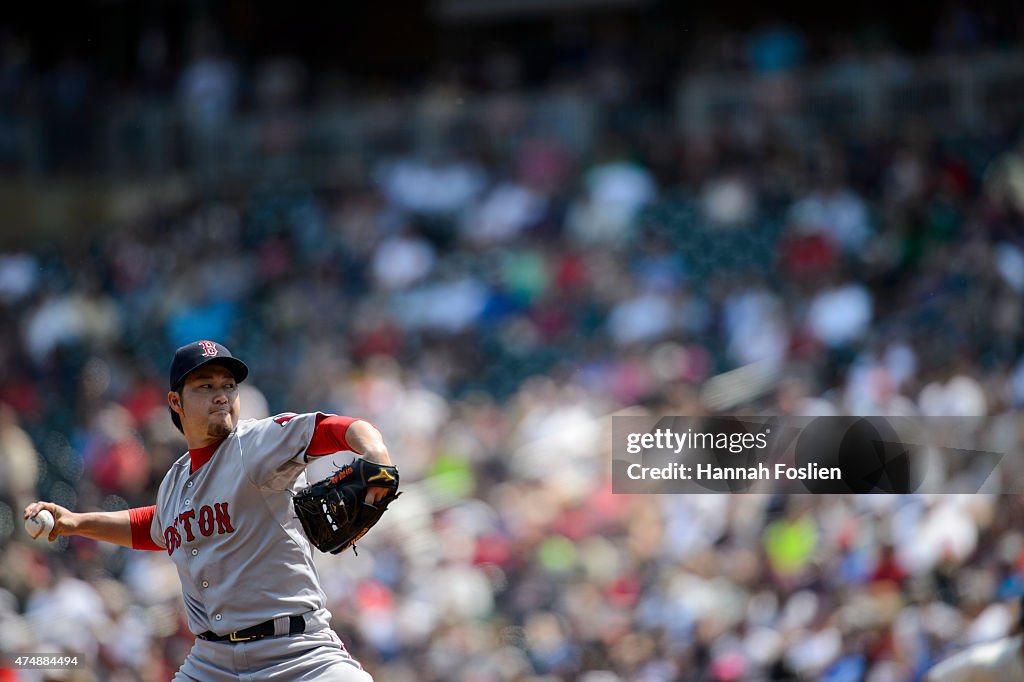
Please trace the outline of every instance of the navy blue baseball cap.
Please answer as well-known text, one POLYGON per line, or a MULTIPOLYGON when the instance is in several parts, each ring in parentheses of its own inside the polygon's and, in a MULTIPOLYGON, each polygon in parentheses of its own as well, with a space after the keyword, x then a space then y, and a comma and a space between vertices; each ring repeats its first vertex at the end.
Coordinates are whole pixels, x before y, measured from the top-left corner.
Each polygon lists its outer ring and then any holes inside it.
POLYGON ((178 390, 188 374, 207 364, 218 364, 227 368, 234 376, 236 383, 241 383, 246 379, 249 370, 246 364, 233 356, 227 348, 219 343, 207 340, 200 340, 185 345, 177 349, 171 364, 169 374, 169 384, 172 391, 178 390))

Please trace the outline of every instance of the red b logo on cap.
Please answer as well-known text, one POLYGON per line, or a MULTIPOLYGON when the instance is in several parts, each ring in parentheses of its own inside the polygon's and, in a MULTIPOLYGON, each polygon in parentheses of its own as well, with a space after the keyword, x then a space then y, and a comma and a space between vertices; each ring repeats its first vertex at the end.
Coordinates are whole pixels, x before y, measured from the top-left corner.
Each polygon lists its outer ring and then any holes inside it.
POLYGON ((203 349, 202 357, 213 357, 218 354, 218 350, 213 342, 204 340, 199 342, 199 343, 203 349))

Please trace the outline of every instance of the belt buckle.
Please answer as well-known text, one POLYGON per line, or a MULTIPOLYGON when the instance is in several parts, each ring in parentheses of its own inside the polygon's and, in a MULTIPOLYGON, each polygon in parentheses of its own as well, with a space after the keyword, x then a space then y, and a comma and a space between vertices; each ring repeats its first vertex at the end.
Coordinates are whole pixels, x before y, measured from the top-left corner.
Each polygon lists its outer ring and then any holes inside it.
POLYGON ((257 639, 257 635, 253 635, 249 636, 241 637, 237 635, 237 632, 230 632, 229 635, 229 640, 232 642, 243 642, 252 640, 257 639))

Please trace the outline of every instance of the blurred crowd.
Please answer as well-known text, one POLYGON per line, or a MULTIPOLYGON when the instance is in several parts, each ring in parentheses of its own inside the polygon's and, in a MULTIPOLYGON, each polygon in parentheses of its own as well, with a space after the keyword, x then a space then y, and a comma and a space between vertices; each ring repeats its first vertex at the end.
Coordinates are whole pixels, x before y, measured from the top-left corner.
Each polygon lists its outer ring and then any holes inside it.
MULTIPOLYGON (((1024 23, 1020 9, 1014 3, 953 1, 891 14, 813 13, 806 23, 777 17, 760 7, 745 22, 709 9, 650 2, 649 11, 599 12, 583 16, 538 14, 505 30, 498 7, 492 21, 463 22, 410 12, 401 31, 392 31, 388 12, 353 13, 329 7, 290 13, 267 3, 259 8, 198 6, 170 20, 153 6, 137 13, 121 13, 117 5, 76 9, 61 20, 80 23, 66 41, 53 41, 45 15, 34 25, 32 9, 0 26, 0 175, 36 177, 90 172, 176 170, 191 161, 207 166, 222 160, 229 148, 246 144, 274 154, 305 144, 315 149, 323 143, 322 131, 305 129, 295 120, 310 110, 338 112, 366 108, 368 95, 378 104, 414 95, 425 105, 452 106, 460 97, 476 95, 520 96, 535 92, 584 92, 592 103, 671 107, 680 81, 693 73, 750 73, 779 85, 779 78, 808 67, 828 65, 834 77, 859 77, 866 68, 898 73, 908 57, 926 50, 934 56, 963 56, 1020 46, 1024 23), (241 130, 238 116, 259 116, 263 123, 250 141, 241 130), (369 38, 354 27, 368 17, 382 34, 369 38), (173 142, 158 140, 169 126, 173 142)), ((410 110, 379 112, 370 107, 365 116, 386 115, 410 118, 410 110)))
MULTIPOLYGON (((918 680, 929 665, 958 647, 1007 634, 1017 618, 1013 600, 1024 592, 1024 506, 994 483, 978 496, 613 496, 610 491, 610 415, 742 412, 790 415, 866 414, 975 417, 975 447, 1010 453, 1019 447, 1024 420, 1024 137, 1012 122, 979 130, 942 129, 923 120, 858 135, 796 135, 763 119, 698 135, 597 122, 592 149, 516 117, 512 106, 496 107, 483 133, 443 136, 429 150, 393 147, 318 185, 281 179, 147 207, 135 219, 43 249, 0 254, 0 480, 0 650, 80 652, 90 668, 56 677, 71 680, 167 680, 190 648, 175 571, 166 556, 64 538, 48 547, 28 542, 21 528, 21 508, 40 497, 80 511, 150 505, 165 470, 185 449, 166 409, 166 364, 176 346, 203 337, 222 341, 253 368, 242 397, 245 416, 318 410, 368 417, 385 435, 409 489, 354 555, 319 557, 335 629, 378 680, 503 682, 821 679, 833 682, 918 680), (753 367, 767 380, 708 391, 727 372, 753 367)), ((180 77, 197 91, 197 129, 232 113, 203 89, 229 96, 215 72, 185 70, 180 77)), ((440 120, 459 93, 442 89, 424 96, 440 120)))

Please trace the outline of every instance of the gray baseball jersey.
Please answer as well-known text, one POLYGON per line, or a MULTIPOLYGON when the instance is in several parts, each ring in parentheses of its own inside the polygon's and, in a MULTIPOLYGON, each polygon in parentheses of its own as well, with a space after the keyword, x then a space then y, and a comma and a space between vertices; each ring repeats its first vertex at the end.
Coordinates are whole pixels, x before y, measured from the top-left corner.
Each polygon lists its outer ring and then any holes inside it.
POLYGON ((173 465, 160 485, 151 530, 153 542, 165 548, 176 566, 182 586, 190 631, 197 634, 210 631, 222 636, 281 616, 305 614, 326 627, 330 620, 309 545, 292 509, 292 495, 307 484, 305 454, 317 422, 317 414, 285 414, 265 419, 240 421, 234 432, 223 441, 210 460, 192 474, 190 457, 187 453, 173 465))

